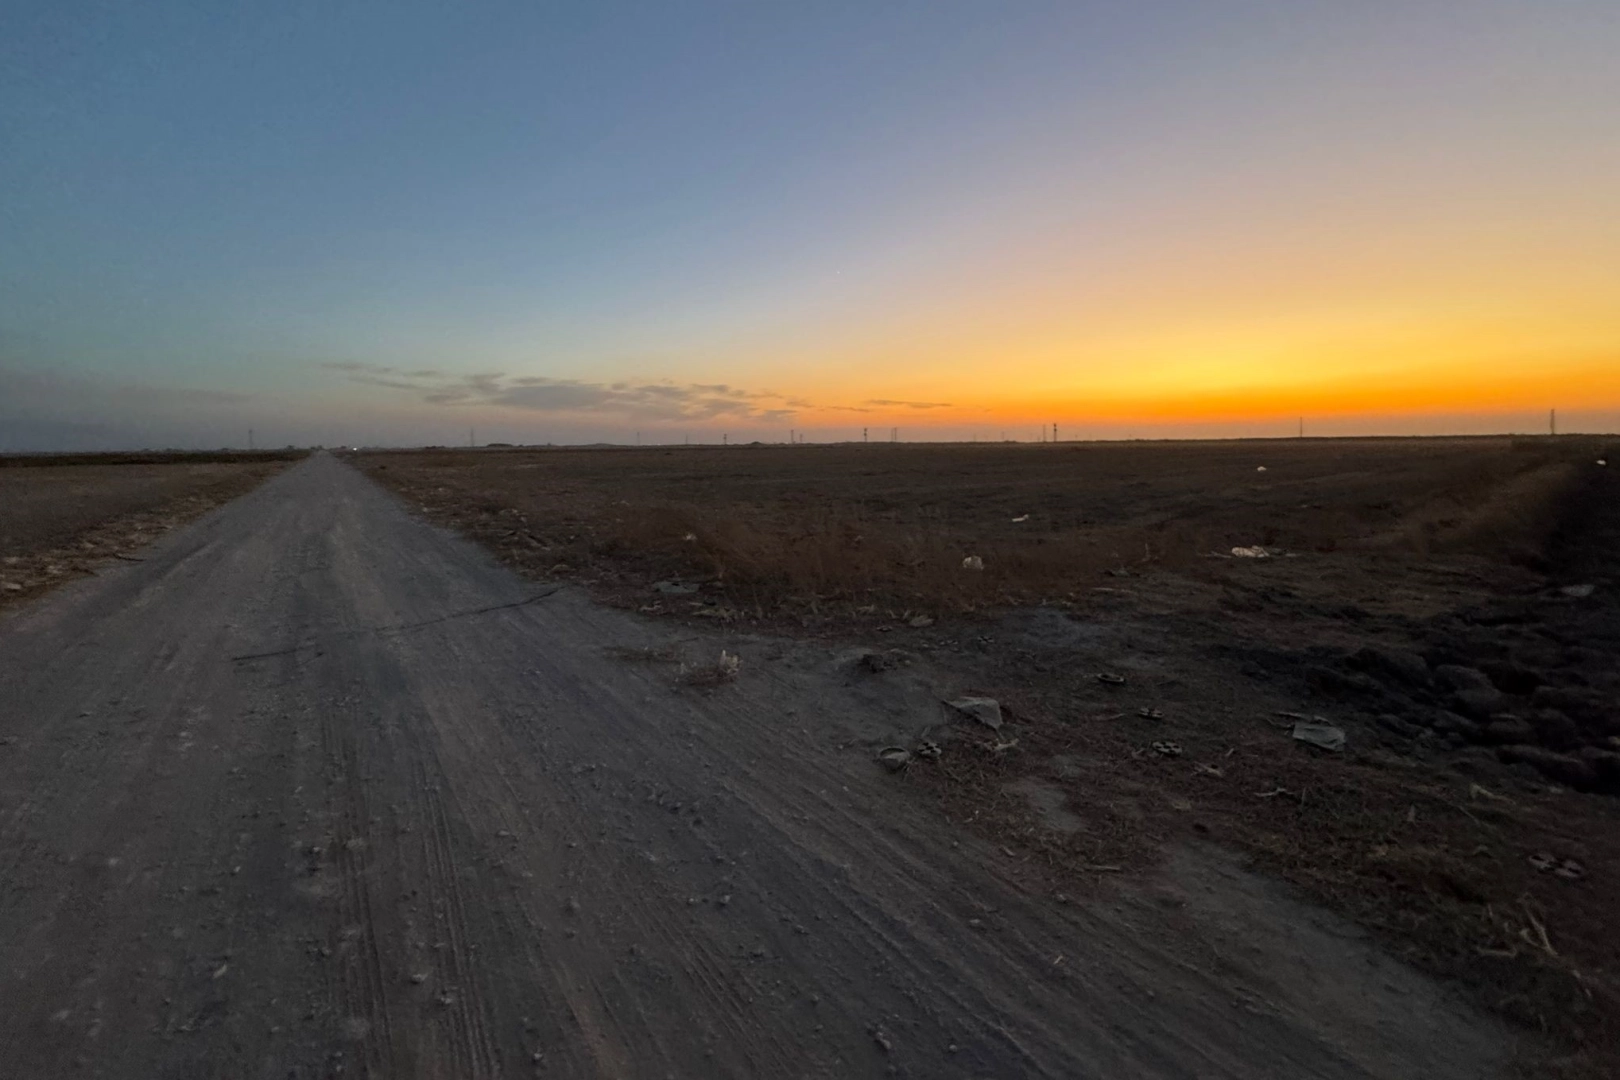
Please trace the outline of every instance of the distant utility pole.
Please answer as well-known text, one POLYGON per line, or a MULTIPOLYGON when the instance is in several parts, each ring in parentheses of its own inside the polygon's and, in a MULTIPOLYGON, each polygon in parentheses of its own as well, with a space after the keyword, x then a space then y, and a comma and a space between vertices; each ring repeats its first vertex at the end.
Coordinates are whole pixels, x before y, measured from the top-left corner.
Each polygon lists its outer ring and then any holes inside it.
POLYGON ((728 445, 728 434, 723 433, 722 438, 722 445, 728 445))
POLYGON ((1052 426, 1052 441, 1055 445, 1058 441, 1058 424, 1054 422, 1052 426))
POLYGON ((641 432, 638 430, 636 433, 636 445, 639 446, 641 445, 641 432))
POLYGON ((863 443, 869 442, 868 432, 867 428, 863 427, 862 431, 862 435, 863 443))
POLYGON ((898 443, 898 428, 894 426, 891 430, 891 443, 898 443))
POLYGON ((1556 415, 1556 408, 1549 411, 1549 433, 1553 436, 1557 436, 1556 415))
POLYGON ((469 440, 468 444, 470 449, 476 445, 476 435, 475 428, 469 427, 469 440))
POLYGON ((1304 438, 1304 426, 1302 415, 1299 419, 1298 432, 1298 438, 1304 438))
POLYGON ((793 445, 795 441, 794 430, 790 428, 789 439, 789 444, 793 445))
POLYGON ((254 429, 250 428, 248 430, 248 449, 251 451, 255 449, 255 436, 254 429))

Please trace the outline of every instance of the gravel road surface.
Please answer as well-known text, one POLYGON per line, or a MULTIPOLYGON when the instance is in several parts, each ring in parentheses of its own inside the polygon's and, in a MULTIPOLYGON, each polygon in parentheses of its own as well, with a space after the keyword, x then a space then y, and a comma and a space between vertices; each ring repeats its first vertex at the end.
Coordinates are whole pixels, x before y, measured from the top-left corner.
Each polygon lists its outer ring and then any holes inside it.
POLYGON ((911 675, 890 690, 851 679, 847 659, 803 642, 743 639, 741 677, 707 691, 683 685, 672 665, 636 661, 669 650, 712 661, 723 639, 595 606, 578 591, 520 581, 472 545, 428 526, 341 461, 321 454, 149 549, 144 558, 60 590, 0 621, 0 1073, 18 1077, 967 1077, 1476 1077, 1496 1074, 1514 1054, 1512 1038, 1333 919, 1300 905, 1213 850, 1173 851, 1153 875, 1066 899, 873 764, 867 741, 927 695, 911 675))

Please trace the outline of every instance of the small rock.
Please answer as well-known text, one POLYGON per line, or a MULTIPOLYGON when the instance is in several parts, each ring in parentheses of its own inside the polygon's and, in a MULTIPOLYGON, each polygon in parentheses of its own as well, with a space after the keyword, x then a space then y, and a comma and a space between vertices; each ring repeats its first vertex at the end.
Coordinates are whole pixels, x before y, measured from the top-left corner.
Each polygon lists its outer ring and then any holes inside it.
POLYGON ((1480 725, 1473 720, 1450 711, 1440 711, 1434 718, 1431 727, 1436 731, 1443 734, 1454 735, 1467 740, 1478 740, 1481 730, 1480 725))
POLYGON ((1560 710, 1544 708, 1536 711, 1532 716, 1531 721, 1536 733, 1536 741, 1553 750, 1562 751, 1573 749, 1580 744, 1580 733, 1578 725, 1560 710))
POLYGON ((1489 678, 1495 687, 1505 693, 1516 696, 1527 696, 1533 693, 1543 682, 1541 675, 1536 671, 1511 661, 1498 661, 1481 664, 1481 669, 1489 678))
POLYGON ((1412 738, 1416 736, 1421 729, 1417 726, 1391 713, 1379 714, 1375 719, 1378 724, 1385 729, 1403 737, 1412 738))
POLYGON ((934 621, 932 618, 926 615, 917 615, 908 620, 908 625, 913 628, 924 628, 932 625, 934 621))
POLYGON ((1593 790, 1608 793, 1620 793, 1620 753, 1614 750, 1597 747, 1584 747, 1574 755, 1593 770, 1594 775, 1593 790))
POLYGON ((1530 744, 1536 741, 1536 731, 1531 722, 1510 714, 1501 714, 1491 718, 1480 733, 1480 741, 1494 745, 1530 744))
POLYGON ((1350 657, 1350 662, 1360 670, 1376 676, 1381 676, 1414 686, 1428 686, 1432 680, 1428 663, 1422 656, 1409 650, 1373 645, 1363 647, 1350 657))
POLYGON ((1558 753, 1536 746, 1503 746, 1497 752, 1501 761, 1512 763, 1524 763, 1532 766, 1547 779, 1580 790, 1589 790, 1596 784, 1597 774, 1593 765, 1577 757, 1558 753))
POLYGON ((1484 687, 1460 690, 1452 696, 1451 703, 1455 711, 1477 721, 1488 721, 1490 717, 1502 711, 1507 702, 1505 695, 1492 684, 1484 687))
POLYGON ((1593 595, 1595 591, 1595 586, 1591 584, 1578 584, 1561 588, 1560 591, 1564 596, 1576 599, 1584 599, 1593 595))
POLYGON ((1481 690, 1495 690, 1494 685, 1484 672, 1477 669, 1456 665, 1439 665, 1433 672, 1435 679, 1441 686, 1454 691, 1481 690))

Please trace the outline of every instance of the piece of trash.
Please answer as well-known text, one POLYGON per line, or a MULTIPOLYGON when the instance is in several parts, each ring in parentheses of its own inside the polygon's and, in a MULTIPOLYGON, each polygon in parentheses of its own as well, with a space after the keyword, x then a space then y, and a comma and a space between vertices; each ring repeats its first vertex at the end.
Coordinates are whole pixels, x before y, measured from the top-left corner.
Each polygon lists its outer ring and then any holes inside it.
POLYGON ((1224 770, 1217 766, 1204 763, 1195 763, 1194 768, 1195 772, 1213 776, 1219 778, 1224 778, 1224 770))
POLYGON ((1162 756, 1177 757, 1182 755, 1183 749, 1179 743, 1171 741, 1155 741, 1150 744, 1151 749, 1162 756))
POLYGON ((1342 751, 1346 743, 1346 735, 1343 729, 1333 725, 1318 721, 1301 721, 1294 724, 1292 730, 1293 739, 1334 753, 1342 751))
POLYGON ((1164 713, 1160 710, 1155 708, 1143 707, 1138 710, 1138 714, 1139 718, 1155 720, 1163 719, 1164 713))
POLYGON ((1031 515, 1027 513, 1011 519, 1012 523, 1022 523, 1028 521, 1031 515))
POLYGON ((977 571, 983 571, 984 565, 982 557, 976 555, 965 557, 962 562, 962 567, 964 570, 977 571))
POLYGON ((950 707, 983 725, 995 730, 1000 729, 1003 723, 1001 706, 997 700, 985 697, 970 696, 951 700, 945 703, 950 707))
POLYGON ((672 580, 664 580, 653 583, 652 590, 665 595, 689 595, 697 593, 700 588, 699 584, 672 580))
POLYGON ((915 751, 915 756, 920 758, 937 759, 942 756, 942 748, 936 743, 926 740, 920 740, 915 751))
POLYGON ((1121 686, 1126 684, 1127 680, 1125 676, 1111 673, 1099 673, 1096 677, 1099 682, 1106 685, 1117 686, 1121 686))
POLYGON ((1578 584, 1561 588, 1560 591, 1563 595, 1571 598, 1582 599, 1592 596, 1595 591, 1595 586, 1591 584, 1578 584))
POLYGON ((933 624, 934 620, 930 617, 926 615, 918 615, 908 620, 908 625, 914 628, 922 628, 927 627, 933 624))
POLYGON ((888 746, 879 751, 876 760, 891 772, 903 772, 910 766, 912 756, 910 752, 899 746, 888 746))
POLYGON ((696 542, 697 538, 695 533, 688 532, 682 538, 684 542, 696 542))
POLYGON ((740 670, 740 656, 722 649, 716 668, 723 677, 732 678, 736 676, 740 670))
POLYGON ((998 755, 1003 754, 1012 749, 1018 747, 1018 739, 1014 738, 1004 742, 997 742, 992 748, 992 752, 998 755))
POLYGON ((1266 799, 1274 798, 1280 796, 1293 796, 1295 793, 1281 786, 1277 786, 1270 790, 1256 793, 1254 797, 1266 799))
POLYGON ((1607 464, 1606 459, 1597 459, 1595 464, 1599 466, 1606 466, 1607 464))
POLYGON ((1267 559, 1275 557, 1283 552, 1279 549, 1256 545, 1251 547, 1235 547, 1231 549, 1231 553, 1234 557, 1260 559, 1267 559))
POLYGON ((1262 473, 1269 471, 1266 466, 1261 465, 1257 467, 1256 471, 1262 473))

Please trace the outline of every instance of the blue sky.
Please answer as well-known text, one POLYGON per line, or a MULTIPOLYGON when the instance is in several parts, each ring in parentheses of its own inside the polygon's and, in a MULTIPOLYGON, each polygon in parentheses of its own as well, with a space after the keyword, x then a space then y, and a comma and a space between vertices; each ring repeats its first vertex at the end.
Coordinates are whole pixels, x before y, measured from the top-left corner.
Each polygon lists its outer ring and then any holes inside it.
MULTIPOLYGON (((1615 324, 1602 322, 1612 226, 1580 229, 1616 178, 1614 53, 1620 32, 1614 5, 1459 3, 830 4, 12 3, 0 19, 0 368, 12 400, 0 403, 0 446, 240 443, 248 425, 265 441, 460 441, 469 426, 506 439, 622 439, 643 426, 660 437, 896 423, 962 436, 1047 420, 999 393, 1010 378, 1032 399, 1074 398, 1172 329, 1196 352, 1259 348, 1304 311, 1320 315, 1288 355, 1298 365, 1342 326, 1349 341, 1391 318, 1355 222, 1409 230, 1411 304, 1447 343, 1487 330, 1495 295, 1536 289, 1567 299, 1537 307, 1551 325, 1596 324, 1584 338, 1554 344, 1588 363, 1615 324), (1288 285, 1299 247, 1324 251, 1321 296, 1288 285), (1510 265, 1540 260, 1575 276, 1515 280, 1510 265), (1265 323, 1232 346, 1211 327, 1265 323), (1271 269, 1234 283, 1232 258, 1271 269), (1488 282, 1475 279, 1482 260, 1504 268, 1488 282)), ((1268 430, 1274 418, 1168 411, 1137 410, 1061 417, 1097 434, 1268 430)), ((1342 427, 1424 425, 1396 403, 1342 427)), ((1454 425, 1499 425, 1502 410, 1459 399, 1454 425)))

